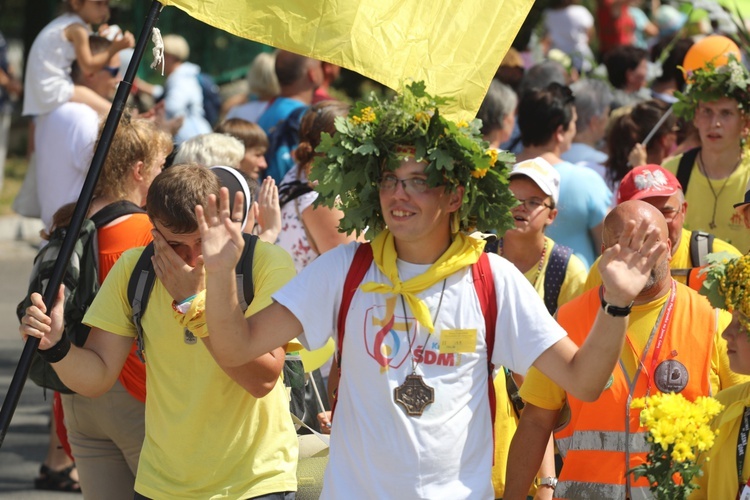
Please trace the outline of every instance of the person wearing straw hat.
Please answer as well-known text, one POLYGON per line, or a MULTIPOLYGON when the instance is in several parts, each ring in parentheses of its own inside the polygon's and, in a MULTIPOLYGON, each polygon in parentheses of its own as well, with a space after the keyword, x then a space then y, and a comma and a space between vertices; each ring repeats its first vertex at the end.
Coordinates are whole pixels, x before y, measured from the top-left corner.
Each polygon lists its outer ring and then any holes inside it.
POLYGON ((602 259, 602 272, 608 289, 589 342, 578 350, 552 318, 529 283, 511 263, 495 254, 483 253, 484 241, 465 235, 466 230, 509 227, 514 202, 506 184, 508 155, 489 149, 479 137, 479 122, 451 121, 439 112, 446 99, 429 95, 421 81, 404 86, 395 98, 358 103, 347 118, 339 120, 335 136, 322 142, 320 156, 311 173, 322 204, 338 204, 344 214, 339 227, 344 231, 368 231, 370 244, 351 243, 322 254, 273 297, 274 303, 246 320, 238 311, 230 275, 242 246, 240 233, 232 224, 227 191, 195 210, 200 224, 206 275, 205 311, 216 361, 226 367, 241 365, 264 351, 298 336, 307 349, 319 348, 333 336, 340 354, 341 376, 331 438, 330 458, 322 493, 323 498, 371 497, 494 498, 491 481, 492 447, 487 444, 492 424, 488 382, 494 373, 488 363, 523 373, 533 364, 583 399, 593 400, 601 393, 622 345, 629 305, 668 248, 651 224, 628 224, 622 238, 602 259))

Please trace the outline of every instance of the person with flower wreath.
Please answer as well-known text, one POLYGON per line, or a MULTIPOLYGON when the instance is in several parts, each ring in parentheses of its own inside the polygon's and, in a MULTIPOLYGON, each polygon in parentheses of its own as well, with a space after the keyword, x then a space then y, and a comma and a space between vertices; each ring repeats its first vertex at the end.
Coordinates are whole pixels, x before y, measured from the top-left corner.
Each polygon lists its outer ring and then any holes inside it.
MULTIPOLYGON (((720 336, 723 325, 718 321, 718 311, 695 291, 671 278, 668 253, 661 256, 651 275, 634 300, 625 343, 620 359, 596 401, 584 401, 555 382, 536 364, 528 373, 519 392, 526 404, 510 449, 506 499, 518 499, 532 481, 548 441, 547 434, 554 430, 556 443, 563 458, 563 465, 554 494, 554 498, 594 498, 623 499, 650 498, 649 485, 645 478, 636 480, 627 472, 645 461, 648 449, 647 432, 641 425, 638 412, 631 411, 630 403, 633 399, 656 393, 678 392, 691 400, 746 381, 744 377, 731 373, 720 359, 726 348, 720 336)), ((651 204, 640 200, 630 200, 617 205, 606 218, 604 224, 604 257, 621 238, 623 230, 633 223, 648 223, 658 226, 659 240, 671 246, 667 224, 661 212, 651 204)), ((588 291, 558 309, 556 319, 578 345, 583 345, 591 339, 589 331, 600 319, 599 311, 602 298, 610 286, 606 281, 602 286, 588 291)))
POLYGON ((310 178, 317 182, 318 203, 342 209, 341 231, 368 232, 370 244, 350 243, 322 254, 273 297, 274 303, 245 321, 234 299, 234 280, 230 275, 243 244, 240 233, 232 227, 228 193, 224 190, 204 207, 197 207, 206 272, 205 313, 216 360, 225 368, 245 363, 267 349, 298 336, 307 349, 317 349, 333 336, 340 356, 341 376, 322 498, 492 498, 491 408, 488 396, 489 363, 523 373, 533 364, 585 401, 597 398, 616 361, 627 324, 627 308, 667 249, 652 224, 628 225, 619 244, 612 247, 602 259, 602 274, 607 286, 603 308, 588 342, 578 349, 546 311, 540 298, 516 267, 498 255, 483 253, 484 241, 464 235, 463 229, 508 228, 514 201, 507 187, 507 154, 489 150, 479 134, 479 122, 452 122, 440 112, 447 99, 430 95, 421 81, 405 85, 396 97, 357 104, 348 118, 337 118, 335 136, 324 135, 310 178))
POLYGON ((750 130, 750 116, 747 111, 750 104, 750 72, 730 53, 728 64, 717 67, 710 62, 687 76, 688 85, 683 93, 674 92, 679 101, 672 106, 676 115, 693 123, 697 129, 701 140, 701 147, 688 151, 665 162, 663 166, 680 180, 688 204, 706 208, 689 212, 685 220, 685 227, 690 230, 698 230, 709 232, 733 245, 743 252, 750 250, 750 233, 745 228, 741 215, 734 211, 732 200, 742 199, 746 186, 750 180, 750 157, 745 146, 750 130))
MULTIPOLYGON (((690 496, 690 500, 743 498, 750 493, 750 462, 747 458, 750 432, 750 382, 721 391, 715 398, 724 406, 724 410, 713 420, 712 429, 719 431, 716 440, 703 461, 703 474, 694 481, 700 487, 690 496)), ((738 373, 750 375, 750 286, 750 254, 738 257, 723 253, 711 255, 712 261, 706 272, 707 278, 701 291, 715 307, 732 312, 732 321, 722 334, 727 343, 728 355, 731 368, 738 373)))

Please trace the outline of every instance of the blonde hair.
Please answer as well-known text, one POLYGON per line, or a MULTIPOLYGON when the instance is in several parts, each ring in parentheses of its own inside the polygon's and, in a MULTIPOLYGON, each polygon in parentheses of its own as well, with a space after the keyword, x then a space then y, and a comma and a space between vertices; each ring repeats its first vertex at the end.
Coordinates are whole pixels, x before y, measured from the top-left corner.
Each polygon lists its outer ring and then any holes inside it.
POLYGON ((249 69, 246 77, 249 87, 249 92, 261 100, 269 100, 279 95, 280 91, 280 87, 275 70, 275 53, 260 52, 254 59, 249 69))
MULTIPOLYGON (((123 199, 127 197, 130 184, 130 177, 133 165, 139 161, 143 162, 146 169, 156 168, 153 164, 160 154, 167 156, 172 151, 173 147, 171 136, 166 132, 161 130, 150 120, 139 118, 132 118, 128 112, 124 112, 112 140, 111 146, 103 165, 100 176, 94 191, 94 197, 109 197, 117 199, 123 199)), ((100 135, 103 128, 103 123, 100 129, 100 135)))

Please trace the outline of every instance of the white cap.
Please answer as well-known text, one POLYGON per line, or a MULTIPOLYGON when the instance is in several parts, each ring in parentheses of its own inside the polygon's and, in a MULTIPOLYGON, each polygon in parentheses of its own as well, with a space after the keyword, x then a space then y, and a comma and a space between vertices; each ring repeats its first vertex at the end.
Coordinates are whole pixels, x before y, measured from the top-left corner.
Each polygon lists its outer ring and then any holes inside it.
POLYGON ((541 190, 546 194, 551 197, 556 206, 558 204, 560 188, 560 175, 556 169, 547 161, 541 157, 538 157, 515 164, 509 175, 510 178, 518 175, 522 175, 526 176, 536 183, 541 190))

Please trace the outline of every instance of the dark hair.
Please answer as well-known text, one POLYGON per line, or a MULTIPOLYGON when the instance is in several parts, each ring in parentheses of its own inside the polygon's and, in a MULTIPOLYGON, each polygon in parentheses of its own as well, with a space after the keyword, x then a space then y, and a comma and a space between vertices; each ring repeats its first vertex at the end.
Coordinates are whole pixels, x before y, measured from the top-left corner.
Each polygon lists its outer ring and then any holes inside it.
POLYGON ((635 69, 640 65, 642 61, 647 60, 648 54, 646 50, 630 45, 622 45, 614 48, 607 53, 604 59, 604 63, 607 69, 608 79, 615 89, 622 89, 626 84, 626 73, 635 69))
POLYGON ((522 95, 518 106, 517 121, 524 146, 537 146, 547 144, 552 138, 557 128, 561 126, 567 131, 572 121, 575 99, 570 89, 566 86, 554 82, 544 89, 532 89, 522 95))
POLYGON ((258 147, 268 148, 269 143, 267 135, 259 125, 239 118, 231 118, 219 123, 215 128, 215 132, 232 136, 243 142, 246 150, 258 147))
POLYGON ((566 85, 567 81, 567 72, 565 68, 561 63, 551 60, 545 60, 533 66, 526 71, 520 83, 518 91, 519 96, 528 91, 535 89, 542 89, 547 88, 553 82, 562 85, 566 85))
MULTIPOLYGON (((682 66, 685 56, 694 43, 692 39, 688 38, 680 38, 672 45, 666 58, 662 64, 662 74, 654 80, 657 82, 670 82, 674 81, 678 91, 683 91, 686 84, 684 72, 678 66, 682 66)), ((670 47, 672 39, 662 39, 653 46, 651 50, 651 61, 657 61, 661 55, 663 51, 670 47)))
POLYGON ((280 86, 287 86, 293 84, 302 78, 308 68, 309 58, 301 55, 285 51, 279 51, 276 56, 275 63, 275 72, 280 86))
MULTIPOLYGON (((636 143, 643 142, 649 133, 668 110, 670 105, 658 100, 649 100, 637 104, 629 111, 614 119, 612 124, 609 128, 606 139, 609 155, 606 165, 607 169, 606 176, 608 181, 613 184, 621 180, 632 167, 628 163, 628 155, 636 143)), ((655 133, 647 146, 647 152, 653 152, 658 145, 659 141, 664 135, 674 131, 677 121, 675 115, 670 115, 655 133)))
POLYGON ((182 164, 173 166, 157 175, 149 189, 147 196, 147 212, 152 221, 158 221, 171 231, 178 234, 186 234, 197 230, 198 226, 194 211, 196 204, 206 206, 210 193, 218 197, 220 186, 218 177, 210 170, 197 164, 182 164))
POLYGON ((336 117, 345 116, 349 113, 350 106, 342 102, 333 100, 325 100, 317 103, 309 108, 303 116, 300 125, 299 139, 300 141, 298 146, 293 153, 295 158, 301 167, 305 167, 310 166, 315 155, 315 150, 319 145, 321 141, 321 134, 325 132, 331 135, 335 133, 334 121, 336 117))
MULTIPOLYGON (((88 41, 91 54, 94 55, 107 51, 111 45, 112 42, 105 38, 97 35, 90 35, 88 41)), ((71 78, 74 82, 78 82, 82 76, 82 72, 78 64, 75 60, 71 67, 71 78)))

